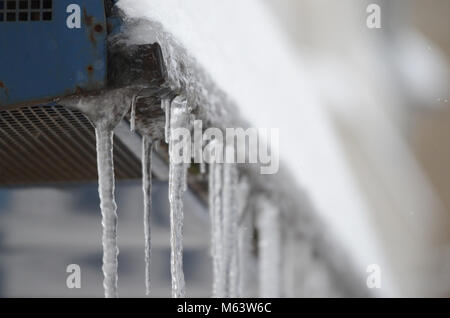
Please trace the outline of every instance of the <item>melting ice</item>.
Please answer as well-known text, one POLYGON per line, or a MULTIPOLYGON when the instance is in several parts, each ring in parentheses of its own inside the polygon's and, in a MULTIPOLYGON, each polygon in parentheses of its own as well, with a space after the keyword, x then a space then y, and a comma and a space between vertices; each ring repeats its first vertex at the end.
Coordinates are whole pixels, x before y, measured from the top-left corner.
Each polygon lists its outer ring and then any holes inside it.
POLYGON ((217 163, 210 163, 209 180, 209 206, 211 222, 211 253, 213 260, 213 297, 217 298, 219 297, 223 297, 224 293, 224 277, 221 273, 222 263, 222 206, 221 202, 222 182, 222 165, 217 163))
POLYGON ((169 192, 170 214, 171 233, 170 237, 171 249, 171 264, 172 286, 172 298, 179 298, 185 296, 185 285, 183 269, 183 261, 182 257, 183 251, 183 221, 184 217, 183 212, 183 194, 186 189, 187 167, 187 163, 177 163, 174 158, 174 146, 180 140, 175 140, 175 135, 173 131, 178 128, 187 128, 189 124, 189 114, 186 100, 180 97, 176 97, 170 105, 166 100, 166 117, 170 115, 170 125, 166 125, 166 129, 170 130, 170 132, 166 131, 166 135, 169 139, 170 168, 169 173, 169 192))
POLYGON ((117 257, 119 252, 117 245, 117 207, 114 196, 114 175, 113 152, 113 131, 105 125, 98 125, 95 130, 97 141, 97 155, 99 186, 99 191, 103 230, 102 240, 103 248, 103 259, 104 287, 105 297, 118 297, 117 285, 118 277, 117 273, 118 265, 117 257))
POLYGON ((210 198, 209 199, 211 223, 211 250, 213 261, 213 297, 219 298, 228 297, 238 297, 239 264, 238 259, 238 212, 237 197, 238 175, 236 166, 232 164, 211 163, 210 168, 209 191, 210 198))
POLYGON ((143 186, 144 208, 144 222, 145 244, 145 272, 146 294, 149 295, 150 293, 150 268, 151 246, 151 234, 150 221, 152 201, 151 202, 152 182, 152 152, 153 144, 149 136, 144 135, 142 139, 142 170, 143 186))
POLYGON ((117 207, 114 194, 115 184, 113 156, 113 131, 116 125, 121 121, 128 110, 131 101, 129 96, 133 95, 133 88, 123 88, 106 92, 100 96, 89 96, 68 98, 61 102, 63 105, 73 107, 81 111, 94 123, 96 136, 97 159, 98 173, 99 192, 103 231, 102 235, 103 255, 103 264, 102 268, 104 276, 104 282, 103 282, 105 297, 118 297, 118 262, 117 257, 119 252, 117 244, 117 207))
POLYGON ((280 280, 280 238, 278 209, 269 201, 265 197, 260 197, 258 202, 259 216, 257 220, 257 225, 260 237, 258 245, 259 255, 259 283, 260 297, 267 298, 273 298, 280 297, 280 288, 279 284, 280 280))

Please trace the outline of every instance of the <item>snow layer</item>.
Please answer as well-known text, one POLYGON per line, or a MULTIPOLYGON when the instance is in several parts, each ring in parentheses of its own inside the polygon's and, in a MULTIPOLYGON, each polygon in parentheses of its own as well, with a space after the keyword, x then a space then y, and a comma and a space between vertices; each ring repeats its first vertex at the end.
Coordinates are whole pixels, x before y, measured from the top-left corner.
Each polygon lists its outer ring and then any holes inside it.
MULTIPOLYGON (((368 211, 355 185, 343 156, 343 152, 326 112, 319 101, 317 93, 308 81, 308 69, 291 53, 290 48, 263 5, 259 1, 157 0, 152 1, 138 0, 119 0, 118 5, 128 17, 148 20, 147 24, 134 25, 127 30, 130 43, 149 43, 158 41, 162 46, 173 88, 184 88, 188 93, 189 104, 202 107, 201 112, 214 123, 220 121, 223 126, 230 122, 235 125, 243 118, 256 128, 280 128, 280 154, 282 161, 282 172, 273 187, 284 187, 295 208, 289 212, 300 216, 309 209, 301 210, 302 205, 297 204, 301 197, 300 193, 307 193, 306 201, 311 200, 314 213, 312 217, 321 216, 337 234, 338 239, 346 245, 360 264, 368 264, 376 260, 382 263, 382 256, 377 250, 375 241, 368 223, 368 211), (207 70, 208 76, 194 72, 197 66, 207 70), (233 100, 239 106, 240 118, 233 108, 233 100), (217 90, 211 82, 217 84, 225 93, 217 90), (281 177, 288 172, 291 180, 281 177)), ((312 232, 311 236, 331 234, 313 222, 313 228, 303 230, 312 232)), ((362 273, 366 268, 359 267, 362 273)))

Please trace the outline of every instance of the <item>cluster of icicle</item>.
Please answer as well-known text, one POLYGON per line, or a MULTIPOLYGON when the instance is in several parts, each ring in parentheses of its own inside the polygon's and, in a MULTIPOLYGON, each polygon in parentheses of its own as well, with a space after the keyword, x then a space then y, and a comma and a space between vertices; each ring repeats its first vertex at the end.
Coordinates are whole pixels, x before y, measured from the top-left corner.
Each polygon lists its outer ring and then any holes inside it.
POLYGON ((252 261, 253 226, 255 226, 259 234, 258 251, 259 271, 258 275, 259 297, 280 297, 280 229, 278 209, 268 200, 262 196, 258 196, 254 204, 254 209, 259 212, 256 216, 257 222, 253 225, 253 219, 249 217, 249 188, 246 179, 239 181, 237 165, 226 163, 211 163, 209 174, 209 200, 211 223, 211 252, 213 260, 213 298, 225 298, 248 297, 250 288, 249 277, 252 270, 252 261))
MULTIPOLYGON (((249 193, 248 184, 245 180, 240 183, 238 169, 235 164, 213 162, 209 166, 209 205, 211 225, 211 251, 213 267, 213 297, 225 298, 245 296, 246 276, 250 269, 249 262, 251 252, 253 224, 245 216, 248 211, 247 204, 249 193)), ((185 297, 185 285, 183 269, 183 195, 187 187, 187 169, 189 164, 174 162, 172 153, 176 140, 172 132, 178 128, 190 129, 193 121, 185 98, 177 97, 174 100, 164 99, 160 103, 166 115, 165 141, 169 144, 170 169, 169 180, 171 267, 172 297, 177 298, 185 297)), ((97 153, 99 184, 99 191, 103 230, 102 240, 103 248, 103 265, 105 297, 118 297, 118 287, 117 207, 114 196, 113 129, 118 122, 118 118, 122 119, 126 111, 121 109, 117 116, 100 118, 94 121, 97 141, 97 153)), ((258 221, 255 225, 259 233, 260 241, 258 245, 259 263, 259 275, 260 297, 279 297, 279 258, 280 242, 277 209, 268 201, 262 198, 255 207, 258 211, 258 221)), ((152 162, 153 141, 150 136, 144 133, 142 137, 142 167, 144 208, 143 219, 145 238, 145 281, 146 293, 150 295, 150 271, 151 239, 150 218, 151 214, 152 162)), ((131 130, 135 130, 135 99, 132 99, 131 130)), ((203 163, 201 170, 205 170, 203 163)))

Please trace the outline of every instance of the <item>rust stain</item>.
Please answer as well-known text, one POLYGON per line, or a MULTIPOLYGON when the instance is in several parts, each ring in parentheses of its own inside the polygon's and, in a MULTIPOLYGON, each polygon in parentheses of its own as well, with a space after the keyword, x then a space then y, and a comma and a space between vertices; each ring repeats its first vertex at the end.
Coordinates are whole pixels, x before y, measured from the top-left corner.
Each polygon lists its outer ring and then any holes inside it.
POLYGON ((93 32, 92 29, 89 36, 90 41, 95 45, 96 44, 96 40, 93 32))
POLYGON ((83 93, 83 89, 79 86, 76 86, 75 93, 76 94, 82 94, 83 93))
POLYGON ((92 65, 88 65, 86 68, 88 77, 89 78, 89 82, 92 82, 93 77, 94 73, 94 69, 92 65))
POLYGON ((88 14, 86 8, 83 8, 83 17, 84 21, 88 26, 92 26, 94 21, 94 17, 93 16, 88 14))
POLYGON ((107 22, 107 33, 110 34, 113 30, 113 24, 111 22, 107 22))
POLYGON ((4 90, 6 95, 9 95, 9 91, 5 84, 3 83, 5 82, 0 81, 0 88, 4 90))
POLYGON ((94 22, 94 16, 88 14, 86 8, 83 8, 83 20, 84 22, 87 26, 89 30, 89 36, 88 36, 91 43, 92 43, 95 47, 97 43, 94 32, 95 28, 94 26, 93 28, 94 22))
POLYGON ((94 30, 98 33, 102 33, 103 31, 103 26, 101 24, 97 24, 94 28, 94 30))

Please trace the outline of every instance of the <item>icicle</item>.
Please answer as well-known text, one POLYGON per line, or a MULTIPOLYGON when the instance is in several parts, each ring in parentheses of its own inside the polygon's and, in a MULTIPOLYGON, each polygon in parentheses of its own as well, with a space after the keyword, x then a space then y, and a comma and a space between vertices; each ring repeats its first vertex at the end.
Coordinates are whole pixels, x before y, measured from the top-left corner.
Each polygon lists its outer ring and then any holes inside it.
POLYGON ((201 174, 205 174, 206 172, 206 165, 204 161, 203 160, 200 164, 200 172, 201 174))
POLYGON ((194 116, 192 120, 193 121, 194 133, 193 147, 194 151, 193 156, 194 154, 194 159, 195 163, 199 163, 200 167, 200 173, 205 175, 206 171, 206 167, 205 162, 203 156, 203 150, 204 142, 202 135, 202 121, 196 121, 194 116))
POLYGON ((145 271, 146 293, 148 296, 150 293, 150 268, 151 246, 151 232, 150 221, 152 202, 151 191, 152 193, 152 157, 153 143, 148 135, 144 135, 142 139, 142 169, 143 185, 144 207, 144 222, 145 244, 145 271))
POLYGON ((117 285, 118 279, 117 271, 118 267, 117 255, 119 251, 117 245, 117 207, 114 196, 115 181, 114 176, 113 149, 113 130, 129 110, 129 107, 132 102, 131 96, 136 95, 135 88, 128 87, 110 90, 99 96, 83 96, 69 97, 59 102, 66 107, 72 107, 82 112, 94 123, 96 136, 97 152, 97 159, 99 182, 99 192, 103 231, 102 237, 103 253, 103 264, 102 268, 104 275, 104 281, 103 283, 106 297, 118 297, 117 285))
POLYGON ((213 260, 213 297, 217 298, 234 297, 238 297, 238 280, 239 274, 238 257, 237 253, 238 249, 238 235, 237 228, 238 224, 237 185, 238 177, 236 165, 230 164, 213 163, 210 164, 209 185, 209 199, 211 223, 211 252, 213 260))
POLYGON ((215 244, 216 245, 214 258, 216 256, 217 269, 217 273, 215 277, 216 283, 216 293, 215 297, 222 298, 226 297, 226 274, 224 270, 223 245, 223 205, 222 201, 223 197, 222 193, 223 179, 223 164, 215 163, 215 184, 215 191, 214 195, 215 199, 215 212, 213 228, 214 228, 215 244))
POLYGON ((249 266, 251 254, 252 228, 253 230, 251 214, 248 208, 248 199, 250 188, 247 178, 243 178, 239 183, 238 188, 238 197, 237 201, 238 207, 238 233, 237 237, 238 241, 237 254, 236 260, 234 260, 237 264, 234 266, 238 266, 238 274, 236 278, 237 284, 237 297, 244 297, 248 296, 248 288, 247 284, 248 276, 250 270, 249 266))
POLYGON ((238 233, 238 264, 239 268, 238 285, 238 297, 250 297, 251 281, 251 275, 253 270, 254 270, 252 266, 254 262, 252 253, 253 231, 252 214, 247 212, 243 217, 239 226, 238 233))
MULTIPOLYGON (((292 229, 286 229, 283 233, 286 237, 285 241, 283 244, 283 249, 282 251, 284 256, 282 257, 283 261, 283 287, 282 289, 284 294, 283 297, 291 298, 296 297, 295 289, 297 285, 295 277, 297 277, 296 270, 298 259, 305 259, 301 255, 302 247, 298 245, 298 240, 296 240, 295 233, 292 229)), ((306 267, 304 266, 297 266, 303 269, 306 267)), ((305 273, 307 275, 306 270, 305 273)))
POLYGON ((211 235, 210 240, 211 240, 210 251, 213 262, 213 280, 212 293, 213 297, 216 297, 217 291, 217 284, 216 279, 218 272, 216 248, 215 231, 214 233, 215 227, 214 228, 216 215, 215 204, 215 163, 211 163, 209 166, 208 193, 208 200, 210 219, 211 228, 210 235, 211 235))
POLYGON ((239 272, 238 273, 237 253, 238 249, 237 224, 238 224, 237 197, 238 175, 236 166, 233 164, 223 164, 223 190, 222 194, 223 206, 223 254, 222 269, 223 273, 220 275, 225 275, 225 297, 237 297, 237 279, 239 272))
POLYGON ((169 184, 170 217, 171 229, 171 264, 172 286, 172 298, 179 298, 185 296, 185 283, 184 278, 182 257, 183 251, 182 235, 183 227, 183 196, 185 189, 187 174, 187 163, 177 163, 174 158, 173 151, 174 145, 177 141, 172 138, 174 135, 173 131, 178 128, 185 128, 189 122, 189 114, 186 105, 186 101, 178 96, 172 103, 165 116, 170 115, 170 132, 169 147, 170 161, 169 184))
POLYGON ((259 236, 258 248, 259 262, 259 283, 260 297, 267 298, 275 298, 280 297, 280 245, 279 214, 277 208, 265 198, 261 197, 258 203, 259 213, 257 221, 257 224, 259 236))
POLYGON ((171 113, 170 115, 171 104, 170 99, 166 98, 163 98, 161 101, 161 108, 164 110, 165 114, 165 141, 168 145, 170 137, 170 132, 171 126, 170 128, 171 120, 171 113))
POLYGON ((221 276, 222 250, 222 206, 221 202, 222 172, 222 165, 214 162, 210 164, 209 181, 209 200, 211 224, 211 252, 213 260, 213 297, 216 298, 224 297, 224 284, 225 277, 221 276))
POLYGON ((132 99, 131 107, 130 122, 130 131, 134 133, 135 131, 135 127, 136 117, 135 119, 136 113, 136 104, 138 97, 136 96, 135 95, 132 99))
POLYGON ((117 273, 118 263, 117 257, 119 252, 117 245, 117 207, 114 196, 114 186, 113 143, 113 131, 106 125, 97 125, 95 130, 97 141, 97 156, 99 183, 99 195, 100 195, 103 231, 102 239, 103 249, 103 264, 102 268, 104 275, 104 283, 105 297, 118 297, 117 285, 118 277, 117 273))

